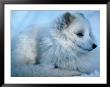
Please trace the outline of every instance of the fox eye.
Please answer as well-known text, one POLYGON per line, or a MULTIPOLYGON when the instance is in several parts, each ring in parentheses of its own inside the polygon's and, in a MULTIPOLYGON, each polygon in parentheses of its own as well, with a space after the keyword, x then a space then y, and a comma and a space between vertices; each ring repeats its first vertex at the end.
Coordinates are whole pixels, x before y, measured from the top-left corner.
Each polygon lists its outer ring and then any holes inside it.
POLYGON ((84 36, 83 33, 77 33, 77 36, 82 37, 84 36))

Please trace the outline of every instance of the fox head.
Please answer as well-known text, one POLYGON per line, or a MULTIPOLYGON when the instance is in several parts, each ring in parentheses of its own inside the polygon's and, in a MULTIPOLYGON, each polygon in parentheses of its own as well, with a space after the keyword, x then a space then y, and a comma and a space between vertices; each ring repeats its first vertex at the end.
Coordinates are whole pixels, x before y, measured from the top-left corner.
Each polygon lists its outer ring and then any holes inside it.
POLYGON ((83 53, 88 52, 96 48, 97 46, 95 42, 95 40, 93 34, 91 30, 91 27, 89 22, 86 18, 82 13, 77 13, 73 14, 69 12, 67 12, 65 13, 55 21, 55 32, 54 36, 55 34, 55 40, 56 38, 58 42, 63 46, 69 48, 69 47, 77 51, 77 52, 81 52, 83 53))

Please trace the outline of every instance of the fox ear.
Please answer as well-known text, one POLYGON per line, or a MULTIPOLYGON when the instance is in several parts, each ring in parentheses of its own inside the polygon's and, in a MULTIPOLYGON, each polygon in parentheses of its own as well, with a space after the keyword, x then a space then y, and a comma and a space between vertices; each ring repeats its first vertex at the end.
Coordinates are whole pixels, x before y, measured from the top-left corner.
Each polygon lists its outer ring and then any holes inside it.
POLYGON ((76 18, 75 16, 68 12, 65 13, 59 18, 54 22, 56 22, 55 25, 57 29, 61 31, 69 26, 72 21, 76 18))
POLYGON ((63 19, 64 18, 66 25, 67 23, 67 26, 72 22, 75 17, 76 16, 71 15, 71 13, 67 12, 63 15, 63 19))

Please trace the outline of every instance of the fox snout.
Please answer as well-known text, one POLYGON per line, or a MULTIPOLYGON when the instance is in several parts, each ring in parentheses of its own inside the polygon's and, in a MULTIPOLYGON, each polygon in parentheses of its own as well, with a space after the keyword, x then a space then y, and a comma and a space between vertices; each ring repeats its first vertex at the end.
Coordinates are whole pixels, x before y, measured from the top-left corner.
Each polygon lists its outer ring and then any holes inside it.
POLYGON ((94 49, 98 46, 95 44, 93 44, 92 47, 94 49))

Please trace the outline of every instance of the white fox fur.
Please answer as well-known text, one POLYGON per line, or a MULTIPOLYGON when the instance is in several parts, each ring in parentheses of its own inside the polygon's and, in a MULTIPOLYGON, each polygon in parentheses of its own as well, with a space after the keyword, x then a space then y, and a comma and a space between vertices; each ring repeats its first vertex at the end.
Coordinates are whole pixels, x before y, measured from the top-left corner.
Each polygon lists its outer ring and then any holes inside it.
POLYGON ((79 14, 79 13, 74 14, 67 12, 55 20, 53 24, 48 27, 46 27, 38 28, 34 26, 32 26, 21 33, 12 39, 12 50, 11 48, 12 54, 11 53, 12 57, 12 66, 11 75, 14 76, 37 76, 35 77, 41 76, 45 77, 46 76, 75 76, 80 75, 83 73, 90 73, 90 72, 95 70, 95 69, 99 68, 99 62, 98 58, 100 58, 94 54, 97 51, 99 51, 98 48, 93 48, 93 44, 95 44, 95 40, 91 30, 91 27, 88 21, 84 16, 83 14, 79 14), (95 55, 93 56, 91 58, 91 55, 95 55))

